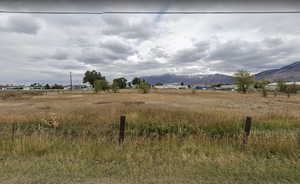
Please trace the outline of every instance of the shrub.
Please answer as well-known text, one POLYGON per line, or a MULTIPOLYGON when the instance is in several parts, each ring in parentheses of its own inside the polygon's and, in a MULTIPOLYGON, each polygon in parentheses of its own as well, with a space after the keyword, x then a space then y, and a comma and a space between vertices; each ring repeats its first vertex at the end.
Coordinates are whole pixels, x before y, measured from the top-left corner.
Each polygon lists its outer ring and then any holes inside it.
POLYGON ((105 91, 109 89, 109 86, 107 81, 105 80, 96 80, 94 84, 94 88, 96 93, 99 91, 105 91))
POLYGON ((141 82, 139 85, 140 90, 141 88, 142 93, 145 93, 143 94, 148 93, 149 93, 150 89, 150 84, 149 84, 146 82, 141 82))
POLYGON ((113 82, 113 84, 111 86, 112 91, 115 93, 117 93, 119 91, 119 87, 117 83, 113 82))

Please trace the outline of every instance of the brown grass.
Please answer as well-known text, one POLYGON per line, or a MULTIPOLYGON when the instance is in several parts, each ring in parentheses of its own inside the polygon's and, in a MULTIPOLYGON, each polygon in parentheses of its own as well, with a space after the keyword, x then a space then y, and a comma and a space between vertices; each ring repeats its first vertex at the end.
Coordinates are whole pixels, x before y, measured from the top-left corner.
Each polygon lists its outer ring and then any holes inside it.
POLYGON ((38 183, 43 180, 50 183, 189 183, 297 183, 300 179, 299 171, 300 159, 300 143, 298 130, 300 126, 300 95, 294 95, 289 98, 283 95, 262 97, 260 93, 240 94, 235 92, 213 91, 171 90, 153 90, 148 94, 142 94, 136 90, 121 90, 120 93, 92 93, 66 92, 62 94, 33 95, 29 98, 0 99, 0 157, 0 178, 6 178, 7 183, 38 183), (253 120, 253 126, 246 151, 241 150, 242 127, 245 116, 251 116, 253 120), (126 140, 123 146, 118 146, 117 141, 119 116, 124 114, 127 118, 126 140), (17 123, 14 140, 11 136, 11 123, 17 123), (12 179, 17 175, 20 179, 12 179))

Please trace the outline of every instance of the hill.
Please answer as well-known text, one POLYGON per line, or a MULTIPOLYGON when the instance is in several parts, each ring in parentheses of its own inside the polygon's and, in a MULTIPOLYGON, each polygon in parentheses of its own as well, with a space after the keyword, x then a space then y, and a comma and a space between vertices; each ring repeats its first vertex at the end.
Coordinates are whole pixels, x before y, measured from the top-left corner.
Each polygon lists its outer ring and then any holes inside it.
POLYGON ((300 61, 299 61, 292 64, 282 67, 278 69, 267 70, 259 73, 255 75, 255 79, 258 80, 277 81, 277 80, 296 81, 300 81, 300 61))
POLYGON ((192 85, 195 84, 229 84, 233 83, 234 80, 232 76, 225 75, 221 74, 198 75, 184 75, 166 74, 162 74, 164 75, 146 76, 140 78, 143 79, 149 83, 153 85, 159 82, 162 83, 179 83, 184 82, 184 84, 192 85))

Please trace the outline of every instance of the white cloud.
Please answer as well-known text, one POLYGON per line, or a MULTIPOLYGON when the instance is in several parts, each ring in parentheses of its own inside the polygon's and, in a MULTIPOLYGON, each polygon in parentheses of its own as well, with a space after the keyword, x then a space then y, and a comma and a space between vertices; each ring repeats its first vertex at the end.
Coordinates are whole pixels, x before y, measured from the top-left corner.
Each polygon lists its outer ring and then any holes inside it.
POLYGON ((79 74, 74 76, 75 80, 81 81, 81 73, 88 69, 95 69, 101 72, 110 79, 122 76, 128 77, 167 73, 189 74, 214 73, 230 73, 241 68, 245 68, 253 72, 257 72, 293 62, 300 59, 300 41, 298 37, 300 30, 300 24, 297 15, 162 15, 102 15, 33 15, 21 17, 14 15, 6 15, 0 18, 0 67, 5 68, 5 72, 0 72, 0 83, 9 83, 15 81, 19 82, 31 80, 38 81, 50 80, 60 82, 68 82, 68 72, 79 74))

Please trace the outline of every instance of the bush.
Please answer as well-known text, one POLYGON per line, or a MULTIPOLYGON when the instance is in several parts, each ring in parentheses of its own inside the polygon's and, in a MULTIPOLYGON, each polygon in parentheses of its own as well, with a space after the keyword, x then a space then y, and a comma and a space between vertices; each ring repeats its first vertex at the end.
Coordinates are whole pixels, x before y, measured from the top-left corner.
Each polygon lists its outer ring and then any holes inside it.
POLYGON ((114 81, 113 84, 111 86, 112 91, 115 93, 116 93, 120 90, 119 89, 118 83, 117 85, 114 81))
POLYGON ((100 91, 105 91, 109 89, 109 86, 107 81, 105 80, 96 80, 94 84, 94 88, 96 93, 100 91))
POLYGON ((149 93, 150 89, 150 84, 149 84, 146 82, 141 82, 139 85, 140 90, 141 88, 142 93, 145 93, 143 94, 148 93, 149 93))

